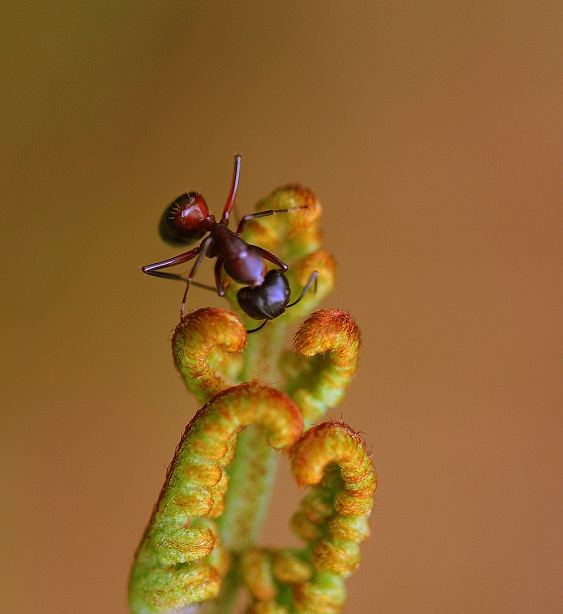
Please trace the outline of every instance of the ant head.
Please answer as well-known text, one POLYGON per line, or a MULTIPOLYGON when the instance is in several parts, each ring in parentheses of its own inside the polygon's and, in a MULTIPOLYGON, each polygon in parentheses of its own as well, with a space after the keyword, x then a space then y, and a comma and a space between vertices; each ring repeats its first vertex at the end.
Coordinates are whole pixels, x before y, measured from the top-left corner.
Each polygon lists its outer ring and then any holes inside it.
POLYGON ((239 290, 237 294, 237 299, 240 307, 250 318, 258 320, 263 319, 274 319, 281 315, 284 311, 289 302, 291 292, 288 280, 283 272, 276 269, 271 269, 266 275, 263 283, 256 287, 244 287, 239 290))
POLYGON ((162 215, 159 226, 159 232, 161 237, 166 243, 177 246, 188 245, 195 242, 202 237, 208 230, 206 221, 209 217, 209 212, 205 201, 201 194, 194 192, 190 192, 180 196, 169 205, 162 215))

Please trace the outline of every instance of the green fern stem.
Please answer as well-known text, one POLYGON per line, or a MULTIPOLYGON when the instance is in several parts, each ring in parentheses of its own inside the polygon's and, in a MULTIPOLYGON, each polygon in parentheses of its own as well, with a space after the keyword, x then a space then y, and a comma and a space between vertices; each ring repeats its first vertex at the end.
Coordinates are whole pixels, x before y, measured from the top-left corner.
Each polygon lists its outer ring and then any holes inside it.
MULTIPOLYGON (((265 441, 261 426, 252 425, 239 435, 235 457, 228 470, 229 478, 229 489, 226 495, 225 511, 217 522, 224 546, 235 555, 256 545, 260 535, 261 528, 266 517, 274 486, 278 463, 278 458, 275 452, 265 441)), ((281 322, 272 322, 259 334, 249 335, 247 343, 244 365, 240 377, 241 381, 250 381, 256 380, 273 385, 280 377, 278 366, 286 326, 281 322)), ((243 580, 239 570, 239 566, 235 561, 223 581, 219 595, 205 610, 206 614, 216 613, 227 614, 233 611, 238 593, 242 586, 243 580)))

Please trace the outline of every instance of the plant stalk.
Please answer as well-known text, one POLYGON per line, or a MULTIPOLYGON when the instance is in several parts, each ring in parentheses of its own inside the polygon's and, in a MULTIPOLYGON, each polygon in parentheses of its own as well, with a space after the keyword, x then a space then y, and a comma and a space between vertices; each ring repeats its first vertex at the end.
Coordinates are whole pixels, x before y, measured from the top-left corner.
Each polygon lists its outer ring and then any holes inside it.
MULTIPOLYGON (((229 487, 226 497, 225 511, 218 520, 219 530, 223 544, 235 559, 228 574, 223 580, 220 595, 204 608, 205 614, 229 614, 235 607, 241 579, 235 555, 257 544, 271 497, 278 463, 275 452, 265 443, 262 427, 250 426, 239 435, 235 457, 229 469, 229 487)), ((241 381, 257 380, 274 386, 280 382, 278 363, 283 345, 285 326, 282 322, 275 321, 268 323, 260 333, 250 335, 247 342, 245 364, 241 376, 241 381)))

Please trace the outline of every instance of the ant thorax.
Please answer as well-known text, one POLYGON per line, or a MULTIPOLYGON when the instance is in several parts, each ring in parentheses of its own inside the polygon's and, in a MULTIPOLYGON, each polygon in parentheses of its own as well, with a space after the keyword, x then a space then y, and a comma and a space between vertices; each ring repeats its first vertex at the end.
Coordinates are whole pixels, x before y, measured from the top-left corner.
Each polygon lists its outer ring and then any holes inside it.
POLYGON ((253 287, 261 285, 264 280, 264 262, 259 250, 255 247, 248 244, 234 233, 224 224, 219 224, 213 228, 210 234, 213 240, 213 244, 214 250, 223 263, 223 267, 229 276, 239 283, 245 285, 249 285, 253 287))

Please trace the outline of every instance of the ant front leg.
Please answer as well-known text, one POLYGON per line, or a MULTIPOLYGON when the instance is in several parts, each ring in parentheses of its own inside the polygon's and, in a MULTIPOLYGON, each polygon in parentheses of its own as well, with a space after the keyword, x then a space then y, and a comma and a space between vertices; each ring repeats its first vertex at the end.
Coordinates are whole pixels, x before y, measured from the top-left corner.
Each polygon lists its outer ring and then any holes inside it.
POLYGON ((252 247, 259 252, 262 257, 267 260, 271 262, 277 266, 284 271, 287 271, 288 265, 281 260, 276 256, 270 252, 258 246, 254 245, 252 247))
POLYGON ((302 205, 304 206, 295 207, 287 209, 268 210, 247 215, 242 218, 238 225, 236 233, 238 236, 242 233, 250 220, 275 215, 279 213, 285 213, 298 210, 305 209, 309 208, 309 205, 302 205))
POLYGON ((221 258, 218 257, 215 264, 214 273, 217 294, 222 298, 225 294, 225 289, 223 285, 222 272, 222 267, 223 263, 221 258))

